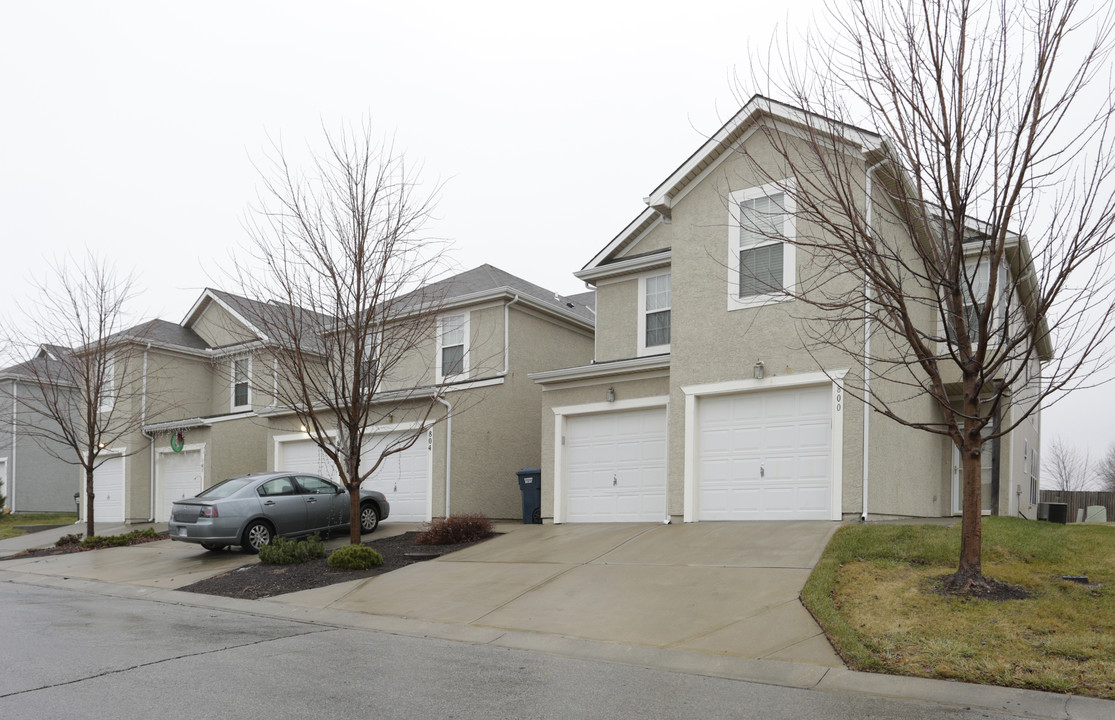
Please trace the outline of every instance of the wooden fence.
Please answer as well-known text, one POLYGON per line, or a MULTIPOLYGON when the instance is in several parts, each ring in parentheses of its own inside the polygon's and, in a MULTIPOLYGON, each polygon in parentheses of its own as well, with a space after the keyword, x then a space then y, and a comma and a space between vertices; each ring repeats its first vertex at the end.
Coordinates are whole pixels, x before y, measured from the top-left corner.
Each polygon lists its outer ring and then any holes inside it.
POLYGON ((1101 505, 1107 507, 1107 521, 1115 521, 1115 492, 1073 491, 1041 490, 1040 495, 1040 502, 1049 502, 1066 503, 1068 507, 1068 522, 1076 522, 1080 510, 1090 506, 1101 505))

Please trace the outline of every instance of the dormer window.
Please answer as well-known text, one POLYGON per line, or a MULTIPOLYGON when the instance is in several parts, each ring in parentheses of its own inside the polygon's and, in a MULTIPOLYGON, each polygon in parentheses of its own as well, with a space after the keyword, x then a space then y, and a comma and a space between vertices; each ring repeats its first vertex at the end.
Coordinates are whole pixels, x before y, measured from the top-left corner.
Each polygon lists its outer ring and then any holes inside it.
POLYGON ((232 360, 232 410, 245 409, 250 406, 250 383, 251 361, 249 357, 232 360))

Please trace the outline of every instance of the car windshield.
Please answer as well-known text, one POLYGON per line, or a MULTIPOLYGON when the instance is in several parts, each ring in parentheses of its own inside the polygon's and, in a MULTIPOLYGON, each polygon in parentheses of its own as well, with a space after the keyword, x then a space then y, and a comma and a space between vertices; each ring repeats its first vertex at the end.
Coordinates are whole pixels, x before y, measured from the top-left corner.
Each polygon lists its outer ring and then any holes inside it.
POLYGON ((196 497, 203 497, 212 499, 228 497, 255 480, 255 478, 245 477, 238 477, 225 480, 199 493, 196 497))

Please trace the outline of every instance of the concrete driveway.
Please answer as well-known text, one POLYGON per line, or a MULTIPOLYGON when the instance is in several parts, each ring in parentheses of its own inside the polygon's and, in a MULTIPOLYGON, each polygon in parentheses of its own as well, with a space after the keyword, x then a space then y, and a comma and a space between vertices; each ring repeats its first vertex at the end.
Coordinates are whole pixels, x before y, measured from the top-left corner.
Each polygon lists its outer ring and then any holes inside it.
POLYGON ((272 602, 469 626, 536 633, 641 646, 842 667, 841 662, 797 596, 837 525, 830 522, 770 522, 766 523, 704 523, 673 525, 613 524, 504 526, 505 535, 435 561, 413 565, 380 577, 277 597, 272 602))

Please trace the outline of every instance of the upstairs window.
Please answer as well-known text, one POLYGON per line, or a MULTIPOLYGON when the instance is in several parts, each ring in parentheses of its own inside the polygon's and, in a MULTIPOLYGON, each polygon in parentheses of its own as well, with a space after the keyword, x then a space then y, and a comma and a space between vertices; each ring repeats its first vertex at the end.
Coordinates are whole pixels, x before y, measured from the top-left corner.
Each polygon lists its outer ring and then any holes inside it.
POLYGON ((729 310, 787 300, 795 285, 795 248, 788 240, 793 240, 795 227, 793 197, 782 189, 782 182, 735 192, 730 197, 729 250, 729 310))
POLYGON ((640 279, 641 318, 640 341, 640 351, 645 351, 646 354, 668 352, 671 334, 671 276, 669 272, 640 279))
POLYGON ((236 409, 248 407, 250 403, 249 383, 251 367, 250 358, 240 358, 232 361, 232 376, 233 380, 232 391, 232 408, 236 409))
POLYGON ((114 361, 111 357, 107 357, 101 369, 103 373, 100 386, 98 393, 98 408, 100 412, 108 412, 113 409, 115 400, 115 365, 114 361))
POLYGON ((463 313, 445 316, 439 320, 439 349, 437 374, 440 380, 467 372, 467 355, 468 321, 467 314, 463 313))

